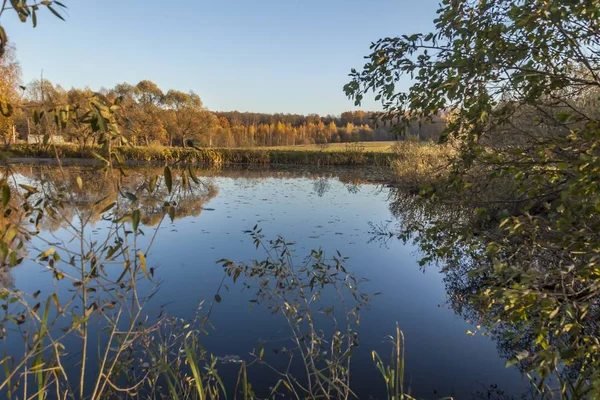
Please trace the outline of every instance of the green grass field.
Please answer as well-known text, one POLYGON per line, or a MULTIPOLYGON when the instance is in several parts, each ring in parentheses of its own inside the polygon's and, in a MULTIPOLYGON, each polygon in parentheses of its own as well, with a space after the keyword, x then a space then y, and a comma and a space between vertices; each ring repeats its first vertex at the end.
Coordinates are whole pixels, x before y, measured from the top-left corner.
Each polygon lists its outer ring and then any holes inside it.
POLYGON ((392 146, 397 142, 393 141, 370 141, 368 142, 340 143, 331 143, 324 146, 316 145, 315 144, 305 145, 277 146, 264 148, 270 150, 300 151, 322 151, 333 152, 346 151, 347 146, 360 146, 364 148, 364 151, 388 153, 392 152, 392 146))

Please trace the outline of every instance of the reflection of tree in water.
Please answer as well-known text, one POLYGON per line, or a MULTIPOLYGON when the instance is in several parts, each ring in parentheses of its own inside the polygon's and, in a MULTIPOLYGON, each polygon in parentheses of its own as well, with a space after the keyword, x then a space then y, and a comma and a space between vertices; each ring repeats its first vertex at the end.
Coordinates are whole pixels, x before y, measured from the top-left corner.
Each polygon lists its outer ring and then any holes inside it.
POLYGON ((333 176, 321 176, 317 177, 313 184, 313 189, 316 194, 321 197, 325 194, 331 190, 331 180, 335 179, 336 180, 343 184, 347 191, 351 194, 356 194, 360 192, 361 186, 368 183, 361 180, 360 178, 352 176, 344 176, 340 177, 331 175, 333 176))
POLYGON ((175 219, 184 218, 190 216, 199 216, 207 203, 218 195, 218 189, 213 181, 202 181, 200 184, 191 186, 187 188, 183 188, 180 181, 172 197, 167 190, 166 185, 158 183, 157 188, 151 195, 142 195, 138 196, 140 208, 142 215, 142 223, 147 226, 154 226, 160 222, 168 210, 165 206, 165 202, 170 202, 173 206, 171 216, 175 219))
MULTIPOLYGON (((246 188, 268 179, 280 180, 302 178, 313 180, 313 187, 318 196, 322 196, 332 188, 332 178, 343 184, 351 194, 360 190, 361 185, 380 184, 381 177, 364 169, 333 168, 329 171, 322 168, 310 168, 298 167, 277 169, 269 167, 231 168, 221 170, 209 169, 197 171, 202 183, 183 188, 181 170, 173 169, 173 192, 169 194, 164 181, 162 167, 128 168, 124 171, 108 171, 104 168, 89 166, 65 166, 61 168, 49 165, 9 165, 2 169, 0 178, 9 177, 10 184, 16 188, 11 201, 20 202, 25 191, 18 186, 22 184, 33 187, 38 191, 29 198, 30 203, 47 202, 47 206, 56 213, 46 211, 36 227, 42 231, 57 232, 69 222, 75 222, 79 225, 92 226, 102 220, 102 211, 114 204, 112 211, 121 216, 131 212, 132 208, 140 208, 141 223, 147 226, 156 226, 167 214, 175 219, 199 215, 208 202, 217 196, 218 192, 213 177, 233 178, 236 183, 246 188)), ((24 223, 23 210, 16 207, 12 215, 0 215, 0 223, 24 223)), ((10 272, 5 270, 6 274, 0 280, 10 282, 10 272)))
POLYGON ((0 267, 0 289, 3 288, 9 288, 13 287, 14 283, 14 280, 11 273, 10 269, 7 267, 0 267))
POLYGON ((344 183, 344 185, 349 193, 352 194, 356 194, 360 192, 362 182, 358 181, 356 181, 354 182, 344 183))
MULTIPOLYGON (((11 273, 11 265, 9 253, 15 253, 18 259, 25 257, 28 249, 20 244, 29 241, 29 233, 25 228, 28 224, 24 208, 19 206, 22 199, 21 195, 17 192, 11 194, 8 204, 4 208, 4 212, 0 213, 0 238, 2 238, 2 247, 0 251, 0 281, 0 289, 5 288, 10 288, 15 284, 11 273), (12 240, 7 240, 8 230, 11 229, 14 235, 12 240)), ((0 170, 0 181, 6 180, 10 185, 15 183, 11 174, 5 167, 0 170)))
POLYGON ((44 230, 55 231, 61 228, 66 221, 71 221, 76 217, 85 222, 94 223, 100 220, 102 216, 100 212, 117 198, 117 192, 115 181, 120 178, 115 174, 108 175, 108 172, 92 168, 75 168, 71 167, 62 169, 45 166, 27 166, 25 167, 11 167, 12 173, 16 175, 19 182, 36 188, 38 192, 30 198, 30 202, 53 200, 48 204, 54 207, 57 213, 56 217, 52 217, 48 213, 40 222, 39 229, 44 230), (78 177, 80 178, 81 187, 79 186, 78 177))
POLYGON ((331 190, 332 182, 343 184, 349 193, 357 193, 360 189, 357 187, 362 184, 370 184, 370 182, 364 181, 362 179, 359 175, 346 172, 347 173, 338 174, 332 173, 313 175, 308 175, 307 178, 314 180, 313 185, 313 190, 320 198, 331 190))
MULTIPOLYGON (((129 194, 133 194, 137 199, 142 217, 142 223, 151 226, 157 224, 169 209, 164 206, 167 201, 174 206, 175 212, 173 216, 177 218, 199 215, 206 203, 215 197, 218 192, 212 177, 225 177, 235 179, 236 184, 247 189, 266 179, 306 178, 314 180, 313 187, 316 194, 322 196, 331 189, 331 180, 335 179, 344 184, 350 193, 357 193, 364 184, 383 183, 381 175, 367 169, 355 169, 332 168, 330 172, 323 172, 323 168, 297 167, 283 167, 278 169, 270 167, 234 167, 221 170, 212 168, 199 171, 198 175, 202 178, 201 184, 184 189, 181 184, 181 171, 173 169, 174 196, 169 195, 162 177, 163 167, 129 168, 122 173, 117 170, 108 173, 104 168, 87 166, 68 166, 61 168, 48 165, 15 165, 6 168, 5 173, 14 177, 17 183, 36 187, 39 191, 31 199, 61 199, 60 204, 55 204, 60 214, 55 219, 45 215, 39 226, 41 230, 57 231, 66 220, 71 221, 76 217, 87 223, 97 223, 102 217, 101 211, 115 202, 119 205, 125 205, 130 199, 129 194), (154 177, 158 177, 154 190, 150 195, 148 189, 154 177)), ((125 211, 129 207, 119 207, 125 211)))
MULTIPOLYGON (((372 226, 374 240, 386 241, 392 238, 415 242, 422 252, 421 266, 432 264, 442 268, 449 306, 469 323, 486 327, 484 333, 496 342, 499 354, 508 361, 517 359, 521 354, 536 354, 543 347, 540 342, 543 338, 554 351, 556 358, 579 349, 582 340, 600 340, 600 314, 599 299, 591 299, 590 317, 582 322, 577 335, 556 331, 547 337, 539 338, 538 325, 546 322, 548 315, 535 310, 527 310, 528 320, 518 318, 510 319, 503 302, 498 302, 489 308, 489 299, 484 299, 491 288, 508 294, 512 289, 511 284, 526 279, 526 275, 509 271, 512 275, 507 278, 506 272, 496 269, 494 261, 486 256, 484 251, 486 243, 498 233, 486 231, 486 224, 478 220, 477 213, 456 204, 441 205, 395 188, 390 193, 390 210, 398 219, 397 226, 372 226), (469 247, 458 247, 459 241, 453 232, 468 232, 472 237, 471 243, 480 243, 469 247), (428 229, 434 225, 437 229, 428 229)), ((529 265, 539 272, 561 262, 559 252, 554 258, 550 252, 540 252, 535 258, 521 259, 519 254, 505 254, 501 261, 515 265, 529 265)), ((594 368, 593 359, 590 354, 579 354, 577 363, 564 367, 560 372, 561 379, 572 382, 578 377, 583 367, 594 368)), ((541 288, 550 296, 567 297, 549 285, 541 288)), ((516 364, 522 372, 530 370, 531 364, 528 357, 516 364)), ((561 310, 551 318, 565 318, 567 311, 561 310)))
MULTIPOLYGON (((20 225, 24 233, 35 224, 39 231, 55 232, 61 229, 76 226, 92 226, 103 218, 103 211, 110 207, 117 219, 131 213, 131 209, 139 209, 142 217, 141 223, 147 226, 155 226, 167 215, 174 219, 199 215, 206 204, 219 193, 212 179, 203 179, 197 184, 192 183, 184 185, 181 171, 173 169, 172 187, 174 191, 170 194, 162 176, 163 168, 132 169, 125 171, 110 171, 88 167, 68 167, 60 168, 45 166, 11 166, 3 169, 0 179, 6 178, 14 188, 11 200, 14 207, 10 214, 0 215, 0 222, 4 227, 8 224, 20 225), (22 206, 26 190, 23 186, 33 188, 37 191, 28 198, 27 204, 37 204, 46 211, 36 224, 35 217, 25 220, 25 211, 22 206)), ((9 266, 0 266, 0 287, 10 287, 13 282, 9 266)), ((17 251, 23 255, 28 246, 24 246, 17 251)), ((28 240, 20 230, 19 239, 28 240)))
MULTIPOLYGON (((41 220, 40 228, 44 230, 56 231, 66 222, 76 217, 87 223, 97 223, 102 217, 102 210, 114 203, 124 205, 134 199, 141 211, 142 223, 148 226, 156 225, 170 209, 164 206, 169 202, 176 211, 172 217, 180 218, 199 215, 204 205, 219 193, 215 185, 211 180, 204 180, 197 185, 193 183, 184 189, 180 171, 173 169, 173 193, 169 194, 160 168, 150 168, 108 172, 103 169, 84 167, 66 167, 61 169, 47 166, 28 166, 12 168, 18 180, 39 190, 33 200, 46 198, 61 199, 56 205, 58 213, 57 218, 46 216, 41 220), (148 190, 152 184, 153 192, 148 190)), ((128 211, 128 207, 116 207, 124 214, 128 211)))
POLYGON ((339 182, 347 189, 348 193, 353 194, 359 193, 363 185, 383 185, 389 182, 387 174, 377 170, 378 174, 369 168, 354 168, 332 167, 311 168, 306 166, 258 166, 254 165, 241 167, 234 165, 221 170, 213 168, 208 170, 203 170, 199 172, 202 176, 209 177, 232 178, 236 187, 242 190, 253 189, 262 182, 269 180, 306 179, 313 181, 313 190, 320 198, 332 189, 332 182, 339 182))
POLYGON ((331 185, 328 178, 326 177, 318 177, 313 183, 313 189, 316 194, 320 197, 322 197, 330 190, 331 186, 331 185))

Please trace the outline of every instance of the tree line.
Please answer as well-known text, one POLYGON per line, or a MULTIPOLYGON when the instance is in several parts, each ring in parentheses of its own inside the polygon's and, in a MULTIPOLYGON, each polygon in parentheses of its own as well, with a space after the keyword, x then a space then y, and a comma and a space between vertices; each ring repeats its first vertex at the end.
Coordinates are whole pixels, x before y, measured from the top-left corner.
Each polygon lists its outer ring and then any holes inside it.
MULTIPOLYGON (((106 104, 113 104, 120 98, 120 105, 118 122, 125 138, 132 144, 141 146, 156 145, 170 146, 229 147, 281 146, 368 141, 384 141, 397 139, 396 133, 389 126, 374 118, 374 113, 362 111, 347 111, 338 116, 329 115, 269 114, 232 111, 228 112, 214 112, 207 109, 198 94, 172 89, 165 91, 151 80, 142 80, 136 84, 122 83, 110 88, 103 88, 96 93, 87 87, 66 89, 42 77, 21 87, 18 64, 14 56, 14 48, 8 48, 0 66, 3 73, 0 79, 3 95, 10 98, 15 109, 9 118, 4 118, 0 128, 6 146, 20 139, 50 137, 78 144, 84 148, 96 144, 98 139, 96 133, 88 124, 66 123, 85 113, 91 97, 98 97, 106 104), (50 118, 43 118, 41 110, 45 111, 50 118), (66 122, 61 124, 61 117, 66 122)), ((424 140, 437 140, 444 127, 443 119, 439 118, 431 123, 415 123, 410 128, 407 137, 424 140)))

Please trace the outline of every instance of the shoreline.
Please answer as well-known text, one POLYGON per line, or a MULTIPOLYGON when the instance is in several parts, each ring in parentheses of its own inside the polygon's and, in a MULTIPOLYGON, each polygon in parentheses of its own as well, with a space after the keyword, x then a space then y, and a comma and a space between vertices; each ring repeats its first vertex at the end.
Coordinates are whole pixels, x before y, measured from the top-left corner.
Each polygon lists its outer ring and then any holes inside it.
MULTIPOLYGON (((119 147, 118 156, 127 165, 138 165, 161 164, 173 162, 202 165, 252 164, 263 165, 309 165, 318 166, 322 165, 339 166, 390 166, 392 161, 398 157, 394 153, 361 151, 320 151, 264 149, 201 149, 179 148, 127 147, 119 147)), ((91 149, 79 150, 76 146, 68 145, 53 146, 45 148, 35 145, 17 145, 0 152, 0 163, 21 163, 35 161, 36 163, 45 164, 56 163, 57 155, 62 162, 70 165, 74 164, 99 165, 104 163, 99 149, 91 149)))

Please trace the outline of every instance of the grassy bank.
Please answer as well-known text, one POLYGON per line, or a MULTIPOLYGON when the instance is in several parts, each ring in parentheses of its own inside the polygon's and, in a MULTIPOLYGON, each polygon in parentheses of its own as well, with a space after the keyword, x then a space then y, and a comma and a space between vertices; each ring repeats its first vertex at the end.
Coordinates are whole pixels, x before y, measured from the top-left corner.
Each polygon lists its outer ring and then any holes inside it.
POLYGON ((367 142, 336 143, 330 143, 321 145, 316 144, 281 146, 270 147, 270 149, 276 150, 293 151, 305 151, 314 152, 318 151, 327 152, 341 152, 350 150, 357 147, 369 152, 392 153, 394 145, 398 142, 392 141, 371 141, 367 142))
MULTIPOLYGON (((337 151, 282 149, 263 148, 259 149, 199 149, 150 146, 152 147, 118 147, 118 152, 124 161, 161 162, 171 162, 180 160, 184 162, 210 164, 279 164, 302 165, 351 165, 364 166, 368 165, 381 166, 389 165, 395 157, 394 153, 378 151, 367 151, 365 147, 358 146, 350 147, 342 147, 337 151)), ((92 150, 88 149, 82 151, 73 145, 46 146, 18 144, 0 153, 0 160, 9 160, 13 158, 55 158, 56 154, 63 158, 89 159, 97 158, 96 154, 100 153, 99 149, 92 150)))
POLYGON ((396 184, 414 191, 417 191, 425 185, 433 185, 447 177, 451 160, 456 154, 455 149, 449 145, 442 145, 430 143, 414 142, 407 141, 405 142, 398 142, 393 145, 391 149, 393 156, 390 160, 390 164, 393 174, 396 178, 396 184))

